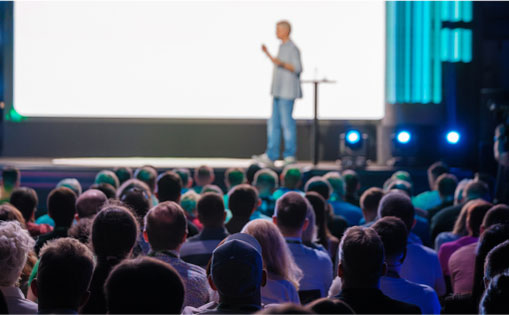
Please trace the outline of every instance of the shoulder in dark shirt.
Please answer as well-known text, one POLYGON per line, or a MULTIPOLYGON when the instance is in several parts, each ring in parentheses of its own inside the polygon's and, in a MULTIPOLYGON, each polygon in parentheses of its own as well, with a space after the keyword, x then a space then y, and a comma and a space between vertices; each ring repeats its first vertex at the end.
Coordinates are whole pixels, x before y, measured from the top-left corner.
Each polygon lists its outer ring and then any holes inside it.
POLYGON ((343 289, 335 298, 339 299, 345 302, 353 309, 355 313, 362 314, 421 314, 422 312, 418 306, 414 305, 392 299, 385 295, 378 289, 343 289))

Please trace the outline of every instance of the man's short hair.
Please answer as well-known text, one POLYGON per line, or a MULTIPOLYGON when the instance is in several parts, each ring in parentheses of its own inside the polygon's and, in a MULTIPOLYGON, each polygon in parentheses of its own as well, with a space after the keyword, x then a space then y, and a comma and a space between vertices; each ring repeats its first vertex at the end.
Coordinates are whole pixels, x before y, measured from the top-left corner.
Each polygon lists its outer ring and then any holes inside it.
POLYGON ((443 162, 439 161, 434 163, 429 167, 427 171, 428 179, 430 185, 430 189, 435 191, 436 187, 436 181, 439 176, 445 173, 449 173, 449 167, 443 162))
POLYGON ((228 168, 225 173, 225 184, 229 189, 238 185, 242 184, 246 182, 246 175, 244 170, 240 168, 236 167, 237 168, 228 168))
POLYGON ((341 263, 343 271, 343 276, 344 280, 352 284, 361 286, 367 284, 372 284, 377 282, 382 275, 384 260, 384 249, 383 242, 374 229, 357 226, 355 226, 346 230, 339 247, 339 259, 341 263))
POLYGON ((89 187, 89 189, 96 189, 101 191, 106 195, 108 199, 112 199, 116 198, 116 191, 115 187, 110 184, 106 183, 102 183, 98 184, 94 184, 89 187))
POLYGON ((75 193, 76 197, 79 197, 81 195, 82 191, 82 187, 78 179, 74 178, 65 178, 63 179, 57 183, 56 188, 63 187, 65 187, 70 189, 75 193))
POLYGON ((288 34, 292 33, 291 32, 291 24, 286 20, 281 20, 276 23, 276 25, 280 26, 279 25, 283 26, 288 29, 288 34))
POLYGON ((212 192, 222 196, 224 193, 222 189, 219 186, 211 184, 209 184, 202 187, 201 194, 206 194, 204 193, 212 192))
POLYGON ((196 216, 197 206, 198 203, 201 197, 202 196, 195 191, 191 189, 182 195, 180 202, 181 207, 183 208, 187 215, 196 216))
POLYGON ((141 226, 143 226, 143 219, 149 210, 151 206, 151 202, 149 194, 144 190, 137 187, 132 187, 131 189, 125 190, 119 199, 124 204, 131 210, 135 213, 136 218, 141 226))
POLYGON ((485 215, 493 205, 483 200, 476 200, 468 209, 466 222, 468 227, 472 234, 472 236, 478 237, 480 232, 480 228, 483 221, 485 215))
POLYGON ((183 209, 177 203, 170 201, 166 201, 150 209, 145 218, 145 227, 152 250, 172 250, 176 248, 184 241, 184 237, 187 233, 187 220, 183 209))
POLYGON ((507 299, 509 295, 509 270, 507 270, 495 276, 489 284, 485 291, 479 306, 479 314, 503 314, 507 313, 507 299))
POLYGON ((300 169, 299 168, 295 166, 290 165, 286 167, 285 167, 283 171, 281 176, 282 182, 282 186, 286 187, 290 189, 297 189, 302 179, 302 173, 300 169))
POLYGON ((111 185, 116 189, 118 188, 120 184, 117 176, 113 171, 107 170, 102 170, 96 175, 94 183, 97 184, 106 183, 111 185))
MULTIPOLYGON (((331 194, 333 190, 332 186, 330 183, 331 180, 335 182, 336 184, 336 178, 337 179, 336 175, 334 175, 330 174, 328 178, 317 176, 313 177, 307 181, 307 182, 304 189, 306 193, 307 192, 313 191, 319 193, 325 200, 329 200, 331 194)), ((343 196, 342 194, 339 196, 343 196)))
POLYGON ((77 213, 79 218, 84 218, 91 217, 98 213, 101 208, 107 200, 106 195, 102 191, 94 189, 89 189, 79 196, 76 201, 76 207, 77 213))
POLYGON ((509 240, 508 240, 496 246, 490 251, 486 257, 484 269, 484 275, 485 279, 490 280, 498 274, 502 273, 509 268, 509 260, 506 258, 509 257, 509 240))
POLYGON ((20 178, 20 172, 17 168, 8 166, 3 168, 2 173, 2 182, 6 189, 11 189, 15 187, 18 182, 19 184, 20 178))
POLYGON ((112 270, 105 283, 105 294, 108 312, 110 314, 181 314, 184 298, 184 285, 182 280, 179 275, 171 265, 149 257, 142 257, 132 260, 125 260, 112 270))
POLYGON ((229 192, 228 197, 228 205, 234 217, 249 217, 253 211, 258 201, 258 194, 255 188, 250 185, 246 184, 242 184, 235 187, 229 192))
POLYGON ((119 260, 124 258, 130 253, 136 242, 139 232, 138 222, 132 213, 126 208, 114 205, 112 206, 106 205, 95 217, 92 226, 92 231, 91 238, 92 244, 95 254, 99 257, 115 257, 119 260))
POLYGON ((197 184, 200 185, 207 184, 211 183, 212 179, 214 176, 214 169, 209 166, 205 165, 201 165, 195 169, 194 177, 197 184))
POLYGON ((255 175, 258 171, 262 169, 262 167, 257 163, 253 163, 247 168, 246 173, 247 181, 249 184, 253 184, 254 179, 255 175))
POLYGON ((386 191, 398 190, 404 193, 408 196, 410 197, 413 195, 412 186, 411 184, 403 180, 394 179, 386 186, 386 191))
POLYGON ((412 228, 414 223, 415 217, 415 209, 409 197, 403 193, 395 191, 391 191, 384 196, 380 201, 378 211, 378 215, 380 218, 388 216, 394 216, 400 218, 404 222, 409 232, 412 228))
POLYGON ((131 168, 129 167, 118 167, 113 170, 113 171, 116 175, 119 181, 120 186, 122 184, 133 177, 133 172, 131 168))
POLYGON ((307 204, 305 199, 299 193, 295 192, 287 192, 277 200, 275 208, 275 215, 277 219, 277 224, 280 229, 292 231, 296 231, 302 228, 304 224, 306 218, 307 212, 307 204))
POLYGON ((173 172, 174 172, 181 178, 183 187, 188 187, 189 184, 191 179, 191 173, 189 169, 187 168, 178 168, 173 170, 173 172))
POLYGON ((489 188, 487 184, 481 181, 475 181, 475 180, 468 183, 465 188, 463 194, 468 200, 477 199, 483 199, 489 201, 490 199, 489 192, 489 188))
POLYGON ((77 310, 81 303, 84 295, 89 287, 94 267, 94 260, 92 252, 85 245, 81 244, 78 240, 70 238, 61 238, 47 242, 40 251, 40 258, 37 276, 37 291, 39 310, 50 309, 58 309, 62 310, 66 309, 77 310))
POLYGON ((150 166, 147 165, 137 169, 134 174, 134 178, 135 178, 147 184, 153 194, 156 188, 157 171, 154 167, 150 166))
POLYGON ((74 192, 70 189, 65 187, 60 187, 52 190, 48 196, 47 204, 48 212, 49 216, 54 220, 56 227, 70 227, 74 219, 74 216, 76 212, 76 196, 74 192))
POLYGON ((482 225, 484 229, 485 229, 495 224, 509 224, 509 206, 504 204, 499 204, 490 208, 490 209, 484 216, 482 225))
POLYGON ((171 171, 167 171, 158 176, 157 181, 157 195, 160 202, 171 201, 178 202, 180 197, 183 184, 181 179, 179 175, 171 171))
MULTIPOLYGON (((339 172, 332 171, 325 174, 322 179, 326 181, 329 185, 329 197, 325 196, 326 192, 325 188, 322 183, 319 189, 323 190, 323 192, 319 192, 327 201, 332 193, 333 193, 342 198, 345 194, 345 183, 343 178, 339 172)), ((319 179, 319 177, 312 177, 308 182, 305 187, 309 187, 314 181, 319 179)))
POLYGON ((376 221, 372 227, 377 233, 380 237, 383 243, 386 257, 389 258, 399 258, 405 253, 407 244, 408 231, 404 222, 400 219, 396 217, 389 216, 380 219, 376 221))
POLYGON ((457 178, 453 174, 445 173, 444 173, 437 178, 436 183, 437 189, 441 197, 454 197, 455 192, 458 182, 457 178))
POLYGON ((198 217, 201 223, 206 227, 220 227, 224 225, 225 208, 222 196, 212 192, 210 192, 202 195, 197 204, 198 217))
POLYGON ((268 188, 273 190, 274 189, 278 186, 278 177, 276 173, 272 170, 267 168, 263 168, 255 173, 254 179, 253 182, 253 186, 258 187, 268 188))
POLYGON ((355 193, 358 189, 360 182, 359 175, 353 170, 346 170, 342 173, 344 184, 345 182, 345 190, 346 194, 350 195, 355 193))
POLYGON ((361 209, 372 213, 376 213, 377 212, 380 201, 384 195, 384 193, 382 189, 377 187, 372 187, 368 189, 361 195, 360 201, 360 205, 361 209))
POLYGON ((14 190, 11 195, 9 202, 21 212, 26 222, 29 222, 33 215, 38 205, 38 198, 37 194, 33 188, 27 187, 19 187, 14 190))

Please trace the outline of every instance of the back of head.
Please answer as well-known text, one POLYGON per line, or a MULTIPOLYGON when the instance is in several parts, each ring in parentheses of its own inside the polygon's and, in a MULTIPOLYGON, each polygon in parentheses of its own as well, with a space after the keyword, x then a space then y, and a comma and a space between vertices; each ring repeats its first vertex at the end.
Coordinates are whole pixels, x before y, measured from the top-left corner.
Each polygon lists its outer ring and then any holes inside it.
POLYGON ((281 185, 287 188, 292 189, 298 189, 299 186, 301 182, 302 176, 301 170, 297 167, 293 166, 289 165, 291 166, 288 166, 283 170, 281 178, 282 178, 282 183, 281 185))
POLYGON ((392 174, 391 178, 405 181, 411 184, 412 184, 411 174, 406 171, 396 171, 396 172, 392 174))
POLYGON ((439 176, 445 173, 449 173, 449 167, 444 163, 440 161, 434 163, 429 167, 427 171, 428 175, 428 179, 431 191, 432 190, 436 190, 436 181, 439 176))
POLYGON ((275 215, 277 219, 277 224, 280 229, 283 233, 288 232, 294 232, 300 230, 303 226, 306 219, 307 209, 307 204, 304 198, 299 193, 295 192, 288 192, 278 199, 275 208, 275 215))
POLYGON ((414 223, 415 210, 409 197, 401 192, 392 191, 386 194, 380 201, 378 211, 378 215, 380 218, 388 216, 394 216, 400 218, 404 222, 409 232, 412 228, 414 223))
POLYGON ((38 198, 37 194, 34 189, 27 187, 19 187, 14 190, 11 195, 9 202, 21 212, 26 222, 30 221, 38 205, 38 198))
POLYGON ((347 229, 341 241, 339 248, 340 269, 342 270, 342 278, 344 285, 353 288, 358 288, 371 287, 376 285, 383 273, 384 257, 384 247, 381 239, 373 228, 367 228, 356 226, 347 229))
MULTIPOLYGON (((135 188, 137 189, 145 192, 149 199, 152 194, 152 192, 149 186, 144 182, 138 179, 133 178, 128 180, 121 185, 116 192, 116 197, 117 199, 121 199, 122 195, 124 195, 127 191, 133 189, 131 188, 135 188)), ((108 198, 110 198, 109 195, 108 198)))
POLYGON ((259 193, 261 197, 271 195, 273 191, 277 188, 278 184, 278 176, 273 170, 266 168, 260 170, 255 174, 253 182, 253 186, 255 186, 259 193))
POLYGON ((291 303, 283 303, 281 304, 276 304, 266 307, 263 309, 255 313, 256 314, 313 314, 315 313, 302 306, 297 304, 291 303))
POLYGON ((123 203, 128 207, 136 214, 136 218, 141 226, 143 226, 143 219, 151 207, 151 203, 149 195, 146 190, 141 189, 137 187, 133 187, 125 191, 121 194, 119 199, 123 203))
POLYGON ((70 238, 61 238, 47 242, 41 249, 39 267, 37 277, 37 293, 39 310, 66 309, 77 310, 79 306, 83 303, 83 299, 88 289, 94 267, 93 254, 85 245, 81 244, 78 240, 70 238))
POLYGON ((81 195, 82 191, 82 187, 78 179, 74 178, 65 178, 63 179, 57 183, 56 187, 58 188, 61 187, 65 187, 71 189, 75 194, 78 198, 81 195))
POLYGON ((202 165, 195 169, 194 177, 195 181, 198 186, 204 186, 213 182, 215 177, 214 172, 214 170, 210 167, 206 165, 202 165))
POLYGON ((325 228, 328 208, 327 207, 328 205, 326 201, 319 193, 310 191, 312 192, 306 192, 305 196, 311 205, 315 213, 316 222, 319 229, 324 228, 325 228))
POLYGON ((437 189, 442 199, 448 199, 453 200, 455 192, 458 182, 457 177, 451 174, 445 173, 444 173, 437 178, 436 183, 437 189))
POLYGON ((342 174, 345 185, 345 192, 348 196, 349 195, 355 194, 360 187, 360 180, 358 174, 353 170, 345 170, 342 174))
POLYGON ((26 223, 21 212, 16 208, 10 204, 6 203, 0 205, 0 221, 16 221, 20 224, 22 228, 26 228, 26 223))
POLYGON ((84 218, 91 217, 98 213, 101 208, 107 200, 106 195, 102 192, 98 190, 94 189, 89 189, 79 196, 76 202, 76 207, 77 213, 79 218, 84 218))
POLYGON ((118 167, 113 170, 113 171, 117 177, 120 185, 122 184, 133 177, 133 172, 131 168, 129 167, 118 167))
POLYGON ((116 190, 120 185, 119 180, 117 176, 113 171, 107 170, 102 170, 96 175, 94 183, 99 184, 106 183, 112 185, 116 190))
POLYGON ((498 274, 502 273, 509 268, 509 260, 506 258, 509 257, 509 240, 508 240, 496 246, 490 251, 486 257, 484 269, 484 276, 485 280, 490 280, 494 278, 498 274))
POLYGON ((153 258, 145 257, 132 260, 125 260, 113 269, 106 281, 105 288, 105 293, 107 304, 108 313, 113 314, 180 314, 184 299, 184 287, 183 282, 179 275, 172 266, 153 258))
POLYGON ((386 260, 401 260, 406 250, 407 242, 408 231, 405 224, 401 219, 392 216, 388 216, 380 219, 377 221, 375 223, 372 227, 377 233, 380 237, 383 243, 385 252, 386 260))
POLYGON ((29 234, 27 230, 23 229, 19 223, 15 221, 0 221, 0 286, 7 287, 14 286, 20 275, 26 263, 28 251, 31 251, 35 243, 29 234))
POLYGON ((465 199, 468 200, 479 199, 483 199, 488 201, 490 200, 489 191, 488 185, 486 183, 479 181, 470 181, 466 186, 463 193, 465 199))
POLYGON ((229 192, 228 197, 228 205, 234 217, 243 218, 249 217, 252 213, 256 206, 258 202, 258 194, 255 188, 250 185, 246 184, 242 184, 235 187, 229 192))
POLYGON ((344 301, 337 299, 321 298, 310 303, 306 305, 306 308, 310 310, 316 314, 354 314, 354 311, 344 301))
POLYGON ((222 189, 219 186, 211 184, 209 184, 202 187, 201 194, 204 194, 209 192, 213 192, 217 194, 222 196, 224 193, 222 189))
MULTIPOLYGON (((330 189, 329 198, 331 193, 335 193, 338 197, 342 198, 346 193, 346 189, 344 179, 339 172, 328 172, 323 176, 323 180, 325 180, 329 185, 330 189)), ((313 184, 315 185, 319 184, 319 188, 313 188, 316 189, 320 189, 324 191, 322 192, 317 191, 326 199, 326 193, 325 188, 318 180, 313 184)), ((316 177, 312 177, 305 186, 312 190, 313 181, 312 180, 316 177), (308 187, 308 184, 312 185, 308 187)))
POLYGON ((181 178, 181 179, 183 187, 190 187, 192 184, 192 179, 190 170, 186 168, 180 168, 172 170, 181 178))
POLYGON ((253 184, 254 179, 256 172, 257 172, 263 168, 257 163, 250 164, 246 171, 246 176, 248 185, 249 184, 253 184))
POLYGON ((181 207, 183 208, 187 215, 196 216, 197 206, 198 203, 201 197, 201 195, 197 193, 193 190, 188 191, 182 195, 180 203, 181 207))
POLYGON ((368 213, 371 213, 376 214, 377 211, 379 206, 380 201, 384 195, 384 194, 383 190, 377 187, 372 187, 363 192, 361 196, 360 201, 360 206, 362 210, 368 213))
POLYGON ((90 237, 92 229, 93 218, 84 218, 82 219, 81 219, 70 227, 68 231, 68 237, 70 237, 76 239, 82 243, 88 246, 90 243, 90 237))
POLYGON ((238 185, 242 184, 246 182, 246 175, 244 170, 240 168, 230 168, 226 170, 225 175, 225 184, 228 189, 228 190, 238 185))
MULTIPOLYGON (((331 181, 336 184, 336 188, 340 187, 336 183, 342 182, 342 179, 338 179, 339 173, 331 173, 326 174, 327 178, 317 176, 313 177, 306 182, 304 190, 307 192, 313 191, 319 193, 325 200, 329 200, 330 196, 333 191, 333 187, 331 181)), ((343 196, 343 193, 339 194, 339 190, 334 190, 334 192, 338 193, 338 196, 343 196)))
POLYGON ((394 179, 386 186, 386 191, 398 190, 405 193, 407 196, 411 197, 413 194, 412 188, 411 184, 403 180, 395 179, 394 179))
POLYGON ((171 201, 178 202, 180 198, 181 194, 182 186, 182 181, 179 175, 174 172, 170 171, 166 171, 158 176, 157 181, 157 196, 160 202, 171 201))
POLYGON ((142 167, 137 169, 134 174, 134 178, 135 178, 145 183, 150 189, 152 193, 155 191, 156 185, 157 171, 154 167, 150 166, 144 166, 142 167))
POLYGON ((9 191, 13 189, 17 186, 19 185, 20 179, 20 172, 17 168, 13 167, 4 167, 2 171, 2 182, 5 189, 5 190, 9 191))
POLYGON ((73 221, 76 210, 76 196, 74 192, 68 188, 64 187, 60 187, 52 190, 48 196, 47 204, 48 212, 49 216, 55 221, 55 226, 60 227, 70 227, 73 221))
POLYGON ((176 248, 185 241, 185 237, 187 234, 187 220, 183 209, 177 203, 170 201, 166 201, 150 209, 145 218, 145 227, 151 248, 156 251, 163 250, 172 250, 176 248))
POLYGON ((482 225, 484 229, 488 228, 493 225, 496 224, 509 224, 509 206, 508 206, 504 204, 499 204, 492 207, 491 207, 484 217, 482 225))
POLYGON ((485 215, 492 206, 493 205, 483 200, 475 200, 470 206, 467 211, 467 216, 466 220, 467 228, 471 236, 475 236, 475 237, 479 236, 481 225, 483 221, 485 215))
POLYGON ((216 228, 224 226, 225 208, 222 196, 212 192, 202 194, 197 204, 198 217, 203 226, 209 228, 216 228))
POLYGON ((117 190, 116 191, 115 187, 110 184, 106 183, 101 183, 99 184, 94 184, 89 187, 89 189, 94 189, 99 190, 104 193, 107 197, 108 199, 112 199, 116 198, 116 194, 117 190))
POLYGON ((128 209, 121 206, 112 205, 112 206, 107 205, 96 215, 93 221, 91 239, 93 248, 96 255, 101 259, 105 259, 108 257, 115 258, 116 262, 128 256, 136 242, 138 234, 138 223, 133 215, 128 209))
POLYGON ((480 304, 480 314, 507 314, 507 302, 509 298, 509 272, 507 269, 505 272, 498 275, 493 278, 484 294, 484 295, 480 304))

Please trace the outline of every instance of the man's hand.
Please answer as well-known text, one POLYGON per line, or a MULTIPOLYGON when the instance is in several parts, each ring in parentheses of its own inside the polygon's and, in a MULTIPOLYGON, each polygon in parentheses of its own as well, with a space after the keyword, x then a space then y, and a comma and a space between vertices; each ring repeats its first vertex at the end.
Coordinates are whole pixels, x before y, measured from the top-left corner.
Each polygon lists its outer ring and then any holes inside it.
POLYGON ((262 44, 262 50, 272 62, 274 59, 270 54, 266 46, 264 45, 266 44, 262 44))
POLYGON ((277 58, 273 58, 272 61, 276 66, 282 66, 283 64, 283 62, 277 58))

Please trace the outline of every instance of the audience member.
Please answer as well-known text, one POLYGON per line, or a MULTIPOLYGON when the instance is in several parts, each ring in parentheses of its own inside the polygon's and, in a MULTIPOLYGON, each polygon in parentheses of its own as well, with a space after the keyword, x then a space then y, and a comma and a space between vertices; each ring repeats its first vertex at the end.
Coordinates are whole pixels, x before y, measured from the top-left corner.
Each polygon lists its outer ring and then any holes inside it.
POLYGON ((174 169, 173 172, 177 174, 181 179, 182 183, 182 187, 181 192, 182 195, 189 191, 193 185, 193 181, 190 170, 187 168, 177 168, 179 169, 174 169))
POLYGON ((92 227, 93 219, 94 218, 83 218, 78 221, 69 228, 68 233, 68 237, 70 237, 76 239, 82 243, 86 245, 88 245, 92 227))
POLYGON ((79 196, 76 201, 76 218, 77 220, 85 218, 91 218, 96 215, 107 200, 107 198, 105 194, 99 190, 93 189, 89 189, 79 196))
POLYGON ((435 239, 434 249, 438 252, 442 244, 453 241, 457 240, 462 237, 467 235, 468 233, 466 222, 467 213, 468 207, 466 207, 468 202, 463 204, 463 206, 455 222, 453 230, 449 232, 443 232, 439 233, 435 239))
POLYGON ((509 240, 507 240, 499 244, 489 251, 488 255, 486 257, 485 261, 483 282, 485 287, 487 287, 490 281, 497 275, 502 273, 509 268, 509 260, 506 258, 509 257, 509 240))
POLYGON ((125 260, 114 268, 108 277, 104 287, 107 304, 108 314, 180 314, 183 305, 185 293, 184 283, 177 272, 172 266, 150 257, 140 257, 133 260, 125 260))
MULTIPOLYGON (((422 245, 419 240, 413 233, 409 232, 407 244, 407 250, 406 257, 402 265, 400 273, 401 277, 412 282, 428 285, 434 289, 438 296, 443 296, 446 292, 446 288, 444 279, 439 261, 435 251, 422 245)), ((410 232, 415 223, 415 210, 409 197, 402 193, 394 191, 386 194, 380 201, 378 212, 378 216, 381 218, 388 216, 394 216, 399 218, 406 224, 407 230, 410 232)))
POLYGON ((129 167, 118 167, 113 170, 119 181, 119 185, 121 185, 125 182, 133 177, 133 172, 131 168, 129 167))
POLYGON ((276 202, 273 196, 273 194, 278 187, 278 176, 273 170, 266 168, 257 171, 254 177, 253 184, 257 191, 258 191, 258 195, 261 201, 261 203, 258 208, 258 211, 263 214, 270 217, 274 214, 275 202, 276 202))
POLYGON ((182 185, 182 181, 179 175, 171 171, 167 171, 157 176, 157 184, 155 193, 157 198, 160 202, 171 201, 178 203, 180 202, 181 193, 182 185))
POLYGON ((76 197, 79 197, 81 195, 82 191, 82 187, 78 179, 74 178, 65 178, 63 179, 57 183, 56 188, 63 187, 69 188, 70 189, 75 193, 76 197))
MULTIPOLYGON (((213 251, 221 241, 227 237, 228 233, 225 228, 224 222, 226 214, 223 202, 221 196, 215 193, 210 192, 202 195, 197 204, 198 218, 203 225, 203 229, 199 234, 187 239, 180 249, 180 255, 183 260, 189 263, 205 268, 211 257, 213 251)), ((185 194, 196 194, 193 190, 185 194)))
POLYGON ((0 291, 3 295, 4 301, 6 304, 7 310, 6 314, 33 314, 37 313, 37 304, 26 299, 24 294, 16 285, 26 264, 28 255, 32 249, 35 241, 30 237, 28 231, 24 230, 18 222, 14 221, 6 222, 0 220, 0 291))
POLYGON ((302 242, 302 232, 306 229, 309 222, 306 218, 306 214, 308 205, 303 197, 298 192, 288 192, 279 199, 276 204, 275 215, 273 218, 274 222, 278 227, 285 239, 297 265, 303 271, 304 275, 300 283, 299 293, 302 303, 306 303, 317 298, 326 296, 329 287, 332 281, 332 273, 333 269, 331 260, 329 256, 326 252, 305 246, 302 242))
POLYGON ((205 271, 201 268, 195 265, 187 263, 178 256, 182 245, 185 241, 187 236, 187 222, 184 211, 177 203, 170 201, 166 201, 150 209, 145 218, 145 229, 144 236, 150 244, 151 250, 148 255, 172 265, 181 276, 185 286, 186 290, 184 306, 190 306, 199 307, 209 301, 209 294, 205 271))
MULTIPOLYGON (((322 180, 326 180, 330 185, 332 189, 332 193, 329 199, 333 209, 335 215, 339 215, 346 219, 349 225, 349 226, 358 225, 362 217, 362 212, 360 208, 349 203, 344 200, 346 191, 345 190, 345 184, 343 179, 338 172, 330 172, 325 174, 322 180)), ((320 185, 320 180, 313 181, 313 177, 306 185, 306 192, 313 189, 313 185, 320 185)))
POLYGON ((38 299, 38 313, 43 314, 77 314, 80 308, 86 303, 89 296, 89 287, 94 267, 94 260, 92 252, 84 245, 72 238, 60 238, 48 242, 41 250, 40 259, 37 278, 32 281, 31 288, 38 299))
POLYGON ((200 194, 204 194, 209 192, 213 192, 219 195, 223 196, 224 192, 223 191, 219 186, 213 184, 209 184, 202 187, 201 192, 200 194))
MULTIPOLYGON (((139 226, 142 227, 144 226, 144 218, 146 214, 150 208, 150 199, 149 195, 146 190, 141 189, 137 187, 134 187, 128 190, 124 190, 122 195, 119 198, 122 203, 130 209, 135 216, 139 226)), ((137 237, 137 241, 133 249, 132 256, 137 257, 140 255, 147 255, 150 249, 150 246, 143 236, 143 229, 140 229, 137 237)))
POLYGON ((309 201, 305 197, 304 201, 307 203, 306 218, 308 222, 307 226, 302 232, 301 240, 304 245, 315 249, 319 249, 323 251, 327 251, 324 247, 316 242, 317 238, 316 217, 313 207, 309 201))
POLYGON ((151 194, 151 205, 153 206, 157 205, 159 201, 158 200, 155 194, 157 177, 158 177, 157 171, 154 167, 146 165, 135 170, 134 177, 135 178, 143 182, 149 187, 151 194))
POLYGON ((102 183, 98 184, 94 184, 89 187, 89 189, 94 189, 99 190, 105 194, 108 199, 115 199, 117 190, 113 185, 106 183, 102 183))
POLYGON ((76 209, 75 205, 76 203, 76 196, 74 192, 68 188, 64 187, 56 188, 51 191, 48 197, 47 202, 48 215, 54 220, 55 224, 54 230, 48 233, 40 235, 37 240, 34 248, 36 253, 38 254, 43 245, 50 240, 60 238, 67 237, 68 230, 71 226, 75 217, 76 209))
POLYGON ((109 274, 113 268, 130 255, 136 242, 138 234, 138 224, 132 213, 126 208, 119 206, 106 206, 95 217, 92 225, 91 244, 96 257, 97 265, 93 273, 90 288, 90 297, 87 303, 82 310, 83 313, 94 314, 105 314, 107 311, 106 302, 104 296, 104 285, 109 274))
POLYGON ((430 190, 422 193, 414 197, 412 200, 414 207, 425 210, 431 209, 441 204, 442 200, 438 191, 436 183, 439 176, 445 173, 449 173, 449 167, 444 163, 439 161, 434 163, 429 167, 427 171, 429 186, 430 190))
POLYGON ((440 314, 441 307, 436 293, 430 286, 411 282, 400 277, 399 273, 406 254, 407 237, 408 233, 407 228, 403 221, 399 218, 388 216, 377 221, 372 227, 380 237, 383 243, 385 252, 385 261, 387 268, 387 272, 380 280, 380 288, 382 292, 390 298, 419 306, 423 314, 440 314))
POLYGON ((290 191, 294 191, 303 193, 299 188, 302 184, 302 175, 301 170, 297 167, 293 165, 287 165, 283 170, 280 177, 281 186, 273 194, 273 198, 276 200, 281 197, 285 193, 290 191))
POLYGON ((234 187, 238 185, 246 183, 246 175, 244 170, 240 168, 236 167, 232 168, 228 168, 225 172, 225 176, 224 180, 226 188, 226 191, 229 191, 234 187))
POLYGON ((345 191, 344 200, 349 203, 357 207, 360 207, 360 203, 359 192, 361 186, 359 177, 357 173, 353 170, 346 170, 342 172, 345 185, 345 191))
POLYGON ((377 216, 377 212, 380 201, 384 194, 383 190, 377 187, 371 187, 365 191, 361 196, 360 201, 360 205, 362 212, 364 221, 360 220, 365 226, 369 226, 373 224, 376 220, 377 216))
POLYGON ((294 303, 283 303, 281 304, 275 304, 268 306, 261 310, 255 313, 256 314, 313 314, 315 313, 302 306, 294 303))
POLYGON ((247 184, 242 184, 233 188, 229 193, 229 207, 233 217, 226 223, 226 228, 230 234, 239 233, 245 225, 251 220, 260 218, 267 219, 271 219, 257 211, 257 209, 260 205, 261 201, 259 200, 257 191, 251 186, 247 184))
POLYGON ((37 194, 34 189, 27 187, 19 187, 14 190, 11 194, 9 202, 21 212, 25 221, 26 227, 32 237, 36 237, 39 235, 48 233, 52 231, 53 227, 47 224, 38 224, 34 223, 35 214, 38 204, 38 199, 37 194))
POLYGON ((4 167, 2 171, 1 181, 0 186, 0 204, 7 202, 10 200, 11 193, 20 185, 20 176, 21 178, 20 172, 17 168, 11 167, 4 167))
POLYGON ((436 183, 436 187, 439 194, 441 200, 440 204, 428 210, 427 214, 429 221, 437 213, 441 210, 454 204, 454 196, 458 182, 456 176, 452 175, 453 174, 444 173, 437 178, 436 183))
POLYGON ((325 298, 321 298, 306 305, 306 308, 316 314, 355 314, 352 308, 343 301, 342 300, 325 298))
POLYGON ((490 283, 481 301, 479 313, 482 314, 507 314, 509 311, 509 307, 507 306, 507 302, 509 298, 509 270, 497 275, 490 283))
POLYGON ((197 193, 201 193, 204 186, 208 185, 213 183, 215 179, 214 169, 206 165, 202 165, 195 169, 194 175, 194 179, 195 185, 193 188, 197 193))
POLYGON ((267 272, 267 281, 266 285, 262 287, 261 293, 262 303, 266 305, 274 303, 278 304, 288 302, 300 304, 300 300, 297 291, 299 287, 299 282, 303 275, 301 270, 296 264, 290 251, 284 239, 276 225, 269 221, 258 219, 250 222, 243 228, 242 233, 246 233, 254 237, 260 243, 262 250, 263 265, 267 272))
POLYGON ((186 193, 182 195, 181 199, 180 204, 186 214, 187 220, 197 227, 200 232, 204 227, 198 218, 197 205, 201 197, 202 196, 191 189, 186 192, 186 193))
POLYGON ((101 170, 96 176, 94 182, 96 184, 102 184, 104 183, 112 185, 115 189, 118 189, 120 185, 119 180, 117 176, 113 171, 107 170, 101 170))
POLYGON ((386 271, 386 266, 384 263, 384 249, 382 241, 375 231, 371 228, 359 227, 351 227, 345 233, 341 241, 339 252, 340 262, 338 268, 338 275, 341 279, 342 285, 341 291, 335 298, 343 301, 353 309, 355 313, 364 314, 414 314, 421 313, 420 307, 414 305, 392 299, 384 294, 380 290, 380 278, 386 271))

